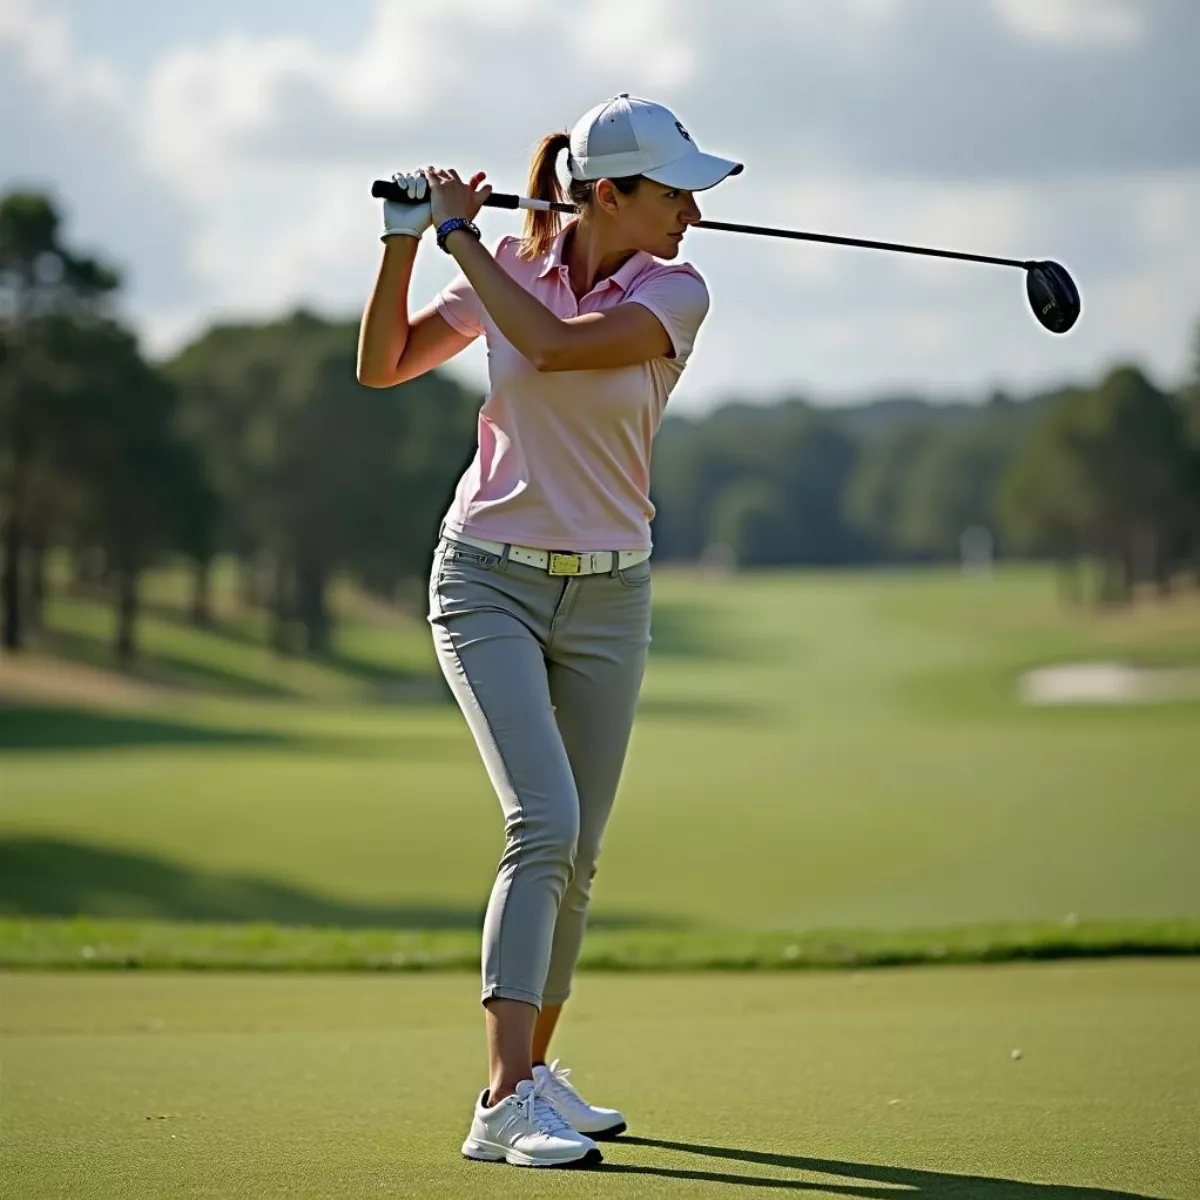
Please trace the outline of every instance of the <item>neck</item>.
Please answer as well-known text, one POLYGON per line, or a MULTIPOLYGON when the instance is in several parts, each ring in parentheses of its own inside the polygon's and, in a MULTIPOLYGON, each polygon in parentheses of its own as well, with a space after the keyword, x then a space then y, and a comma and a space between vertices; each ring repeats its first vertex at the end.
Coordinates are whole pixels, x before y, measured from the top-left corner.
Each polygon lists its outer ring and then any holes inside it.
POLYGON ((612 275, 637 251, 633 248, 614 244, 605 230, 594 225, 582 216, 568 230, 563 258, 568 267, 572 287, 578 298, 586 295, 599 281, 612 275))

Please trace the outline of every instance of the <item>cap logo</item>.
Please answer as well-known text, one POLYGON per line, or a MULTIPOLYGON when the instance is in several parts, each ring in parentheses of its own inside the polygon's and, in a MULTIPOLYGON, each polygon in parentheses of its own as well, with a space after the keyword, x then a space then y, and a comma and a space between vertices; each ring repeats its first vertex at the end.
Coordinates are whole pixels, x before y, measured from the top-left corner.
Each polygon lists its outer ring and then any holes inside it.
POLYGON ((690 142, 693 140, 687 130, 685 129, 680 121, 676 120, 675 122, 675 126, 681 135, 690 142))

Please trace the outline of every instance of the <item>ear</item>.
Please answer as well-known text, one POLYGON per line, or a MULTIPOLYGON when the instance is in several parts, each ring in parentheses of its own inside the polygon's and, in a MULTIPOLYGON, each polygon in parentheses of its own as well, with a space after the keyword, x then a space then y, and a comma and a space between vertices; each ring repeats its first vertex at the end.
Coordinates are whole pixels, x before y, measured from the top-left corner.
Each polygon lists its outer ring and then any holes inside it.
POLYGON ((595 182, 593 193, 594 202, 600 209, 612 216, 616 216, 619 211, 618 192, 610 179, 603 178, 595 182))

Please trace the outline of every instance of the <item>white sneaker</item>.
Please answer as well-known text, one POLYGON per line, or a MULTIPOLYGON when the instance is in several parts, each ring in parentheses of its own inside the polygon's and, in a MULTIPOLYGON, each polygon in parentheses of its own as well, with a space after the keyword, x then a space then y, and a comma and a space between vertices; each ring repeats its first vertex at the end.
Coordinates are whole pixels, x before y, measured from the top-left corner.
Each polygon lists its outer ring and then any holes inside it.
POLYGON ((549 1066, 539 1065, 534 1066, 534 1076, 546 1097, 574 1129, 595 1139, 613 1138, 626 1130, 627 1126, 622 1114, 617 1110, 595 1107, 587 1103, 569 1082, 570 1069, 561 1068, 557 1058, 549 1066))
POLYGON ((572 1128, 555 1109, 534 1080, 524 1080, 517 1084, 516 1092, 491 1107, 485 1106, 486 1091, 478 1098, 469 1134, 462 1147, 462 1154, 468 1158, 483 1161, 505 1161, 511 1165, 531 1167, 549 1167, 590 1166, 602 1161, 601 1151, 592 1139, 572 1128))

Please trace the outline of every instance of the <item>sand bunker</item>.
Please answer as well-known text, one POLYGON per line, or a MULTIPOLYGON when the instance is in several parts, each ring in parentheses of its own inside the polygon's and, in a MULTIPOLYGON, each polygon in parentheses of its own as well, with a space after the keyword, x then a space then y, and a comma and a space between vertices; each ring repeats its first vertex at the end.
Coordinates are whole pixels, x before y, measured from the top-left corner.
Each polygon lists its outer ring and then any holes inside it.
POLYGON ((1059 704, 1156 703, 1200 699, 1200 667, 1156 668, 1140 668, 1117 662, 1085 662, 1044 667, 1026 673, 1020 680, 1020 695, 1025 703, 1043 705, 1059 704))

